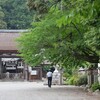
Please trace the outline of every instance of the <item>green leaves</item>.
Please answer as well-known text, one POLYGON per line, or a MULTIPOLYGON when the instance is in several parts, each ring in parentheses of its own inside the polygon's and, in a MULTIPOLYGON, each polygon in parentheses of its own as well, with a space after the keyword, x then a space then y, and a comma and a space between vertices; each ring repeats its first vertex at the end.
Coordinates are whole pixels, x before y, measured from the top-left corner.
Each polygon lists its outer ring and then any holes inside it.
POLYGON ((6 29, 7 27, 7 25, 5 21, 4 22, 4 17, 5 15, 1 7, 0 8, 0 29, 6 29))
POLYGON ((91 62, 98 62, 98 56, 100 56, 100 34, 100 28, 99 30, 100 23, 99 25, 100 21, 98 15, 99 15, 99 11, 97 6, 99 1, 94 0, 92 3, 91 0, 70 0, 66 2, 63 1, 63 5, 60 6, 61 2, 59 2, 59 4, 52 6, 50 10, 41 20, 37 22, 33 22, 33 29, 30 30, 30 32, 21 36, 20 39, 19 43, 22 48, 20 48, 21 56, 30 64, 35 66, 36 65, 40 63, 44 60, 44 58, 51 61, 54 64, 58 63, 59 64, 63 66, 66 66, 66 69, 69 65, 71 67, 76 66, 74 67, 79 66, 84 64, 84 67, 86 64, 84 63, 91 62), (61 6, 63 6, 63 9, 61 9, 61 6))
MULTIPOLYGON (((0 5, 2 8, 3 13, 4 11, 5 16, 3 17, 5 21, 7 24, 7 28, 10 29, 26 29, 30 27, 31 27, 31 23, 33 20, 33 12, 29 11, 27 5, 26 4, 27 0, 0 0, 0 5)), ((1 17, 1 13, 0 15, 1 17)))

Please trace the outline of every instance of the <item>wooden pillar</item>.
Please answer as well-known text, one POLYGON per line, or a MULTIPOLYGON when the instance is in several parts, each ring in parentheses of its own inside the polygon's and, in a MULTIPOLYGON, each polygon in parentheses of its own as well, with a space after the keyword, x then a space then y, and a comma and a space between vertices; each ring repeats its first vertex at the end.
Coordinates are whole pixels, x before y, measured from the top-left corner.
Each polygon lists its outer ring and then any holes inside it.
POLYGON ((40 80, 42 80, 42 67, 40 67, 40 80))
POLYGON ((29 80, 29 75, 28 70, 28 66, 29 65, 25 64, 25 70, 24 68, 25 74, 25 79, 26 81, 29 80))
POLYGON ((95 66, 94 72, 93 70, 94 79, 94 83, 98 82, 98 63, 95 63, 94 67, 95 66))

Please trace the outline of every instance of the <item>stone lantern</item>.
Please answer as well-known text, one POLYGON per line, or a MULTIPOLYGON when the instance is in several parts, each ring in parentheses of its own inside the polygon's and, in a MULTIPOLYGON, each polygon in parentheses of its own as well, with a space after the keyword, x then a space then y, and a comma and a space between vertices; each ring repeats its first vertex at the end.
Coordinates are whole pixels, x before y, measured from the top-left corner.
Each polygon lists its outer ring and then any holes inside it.
POLYGON ((80 67, 78 71, 79 75, 84 75, 86 73, 86 69, 82 67, 80 67))

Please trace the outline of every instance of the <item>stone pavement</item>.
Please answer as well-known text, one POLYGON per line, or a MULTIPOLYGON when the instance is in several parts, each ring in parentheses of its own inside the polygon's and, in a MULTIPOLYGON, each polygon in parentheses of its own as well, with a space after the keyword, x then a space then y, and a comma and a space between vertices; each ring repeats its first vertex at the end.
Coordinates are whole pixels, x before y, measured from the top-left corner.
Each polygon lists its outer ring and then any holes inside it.
POLYGON ((47 87, 47 85, 43 85, 43 82, 0 82, 0 100, 100 100, 100 98, 91 94, 90 94, 86 92, 81 88, 73 86, 63 86, 65 85, 60 86, 54 85, 50 88, 47 87))

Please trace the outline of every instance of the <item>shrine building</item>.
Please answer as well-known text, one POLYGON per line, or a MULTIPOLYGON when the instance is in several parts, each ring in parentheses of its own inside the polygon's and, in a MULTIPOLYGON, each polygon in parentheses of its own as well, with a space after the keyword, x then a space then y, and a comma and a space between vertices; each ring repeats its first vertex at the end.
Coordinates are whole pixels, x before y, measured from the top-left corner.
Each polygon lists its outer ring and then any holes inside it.
MULTIPOLYGON (((20 35, 20 33, 25 32, 27 32, 27 30, 0 30, 0 79, 7 79, 5 78, 14 79, 24 79, 28 80, 29 78, 28 65, 26 65, 22 59, 20 59, 22 58, 18 56, 18 49, 16 40, 20 35)), ((37 79, 41 79, 42 77, 42 73, 39 68, 33 68, 34 70, 32 71, 36 74, 33 78, 35 77, 37 79), (39 71, 38 72, 38 73, 35 72, 39 71)))

